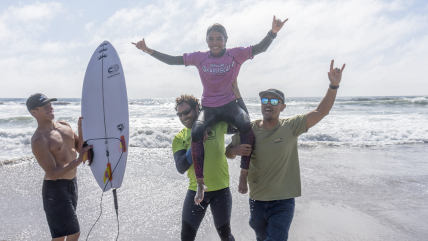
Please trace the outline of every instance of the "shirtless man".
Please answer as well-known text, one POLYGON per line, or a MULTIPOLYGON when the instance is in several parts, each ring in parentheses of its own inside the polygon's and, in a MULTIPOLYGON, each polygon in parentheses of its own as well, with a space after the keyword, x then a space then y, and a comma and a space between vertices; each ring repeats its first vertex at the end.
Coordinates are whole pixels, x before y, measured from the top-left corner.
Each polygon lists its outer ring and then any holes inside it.
POLYGON ((76 213, 77 199, 77 181, 76 179, 77 167, 83 160, 84 155, 92 146, 82 148, 83 142, 81 123, 82 117, 79 118, 78 125, 79 137, 74 133, 69 124, 63 121, 54 122, 54 111, 51 102, 58 100, 54 98, 50 99, 41 93, 37 93, 32 95, 28 98, 26 103, 28 111, 37 119, 38 126, 31 140, 32 151, 39 164, 45 172, 42 191, 44 211, 45 211, 52 238, 52 240, 78 240, 80 233, 80 229, 76 213), (80 153, 78 158, 76 151, 80 153))

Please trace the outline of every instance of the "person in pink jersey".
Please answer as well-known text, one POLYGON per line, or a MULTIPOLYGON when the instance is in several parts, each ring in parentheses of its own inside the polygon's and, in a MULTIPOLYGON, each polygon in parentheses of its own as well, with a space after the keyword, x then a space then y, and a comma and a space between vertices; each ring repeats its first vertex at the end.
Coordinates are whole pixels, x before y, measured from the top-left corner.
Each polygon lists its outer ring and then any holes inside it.
MULTIPOLYGON (((180 56, 173 56, 162 53, 147 47, 144 39, 134 44, 137 48, 163 62, 170 65, 176 65, 195 66, 198 70, 203 86, 203 92, 201 100, 202 108, 199 115, 192 128, 192 133, 191 152, 198 184, 198 188, 195 198, 195 203, 199 203, 203 200, 204 184, 203 175, 204 149, 203 141, 205 132, 221 121, 225 121, 239 130, 242 144, 247 144, 253 147, 255 139, 252 130, 249 115, 236 103, 236 98, 232 90, 232 83, 237 77, 242 64, 247 60, 252 58, 256 55, 266 51, 285 23, 288 19, 282 21, 274 16, 272 23, 272 28, 261 42, 253 46, 245 47, 240 47, 225 49, 228 38, 226 30, 222 25, 217 23, 210 26, 207 31, 206 40, 210 51, 200 52, 186 53, 180 56)), ((246 180, 250 160, 249 156, 241 156, 241 174, 239 180, 239 184, 238 191, 243 194, 248 191, 246 180)))

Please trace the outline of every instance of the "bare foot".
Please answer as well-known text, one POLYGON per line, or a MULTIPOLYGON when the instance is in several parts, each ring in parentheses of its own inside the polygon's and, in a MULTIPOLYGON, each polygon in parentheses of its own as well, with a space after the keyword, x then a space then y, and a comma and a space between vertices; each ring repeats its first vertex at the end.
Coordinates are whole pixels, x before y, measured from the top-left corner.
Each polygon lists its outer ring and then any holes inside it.
POLYGON ((195 203, 195 204, 199 204, 203 200, 204 196, 204 192, 207 191, 207 186, 204 185, 204 179, 202 178, 197 178, 197 189, 196 194, 194 199, 195 203))
POLYGON ((248 170, 246 169, 241 169, 241 171, 239 179, 238 192, 242 194, 246 194, 248 192, 247 181, 248 170))

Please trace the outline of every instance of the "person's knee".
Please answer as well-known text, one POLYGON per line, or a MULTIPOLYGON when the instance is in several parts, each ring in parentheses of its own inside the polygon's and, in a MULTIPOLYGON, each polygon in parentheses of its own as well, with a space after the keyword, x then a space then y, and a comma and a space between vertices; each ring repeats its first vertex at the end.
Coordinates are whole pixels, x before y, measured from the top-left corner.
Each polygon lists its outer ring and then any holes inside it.
POLYGON ((250 218, 249 224, 250 226, 254 231, 256 235, 257 240, 264 240, 266 237, 266 232, 267 226, 262 223, 259 221, 250 218))
POLYGON ((249 223, 250 227, 251 227, 256 230, 259 230, 260 228, 264 228, 268 225, 267 224, 263 218, 261 217, 250 216, 249 223))
POLYGON ((252 218, 249 219, 249 224, 251 228, 255 229, 259 227, 261 225, 252 218))
POLYGON ((53 237, 52 241, 65 241, 66 237, 65 235, 64 237, 54 238, 53 237))
POLYGON ((251 129, 251 122, 249 116, 245 113, 239 113, 235 118, 235 123, 239 131, 244 134, 248 133, 251 129))
POLYGON ((67 241, 78 241, 78 240, 80 236, 80 231, 74 234, 70 235, 67 236, 67 241))

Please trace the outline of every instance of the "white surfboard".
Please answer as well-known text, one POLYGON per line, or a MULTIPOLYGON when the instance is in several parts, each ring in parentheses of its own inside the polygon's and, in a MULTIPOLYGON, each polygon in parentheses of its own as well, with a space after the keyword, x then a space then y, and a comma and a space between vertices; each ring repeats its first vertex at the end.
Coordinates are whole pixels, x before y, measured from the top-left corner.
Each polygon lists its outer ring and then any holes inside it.
POLYGON ((107 41, 103 41, 98 47, 93 54, 87 68, 83 84, 81 106, 83 138, 88 144, 93 145, 94 157, 91 167, 92 172, 98 184, 103 191, 107 191, 112 188, 117 188, 121 187, 126 165, 128 151, 129 135, 129 118, 127 93, 124 72, 118 55, 114 47, 107 41))

